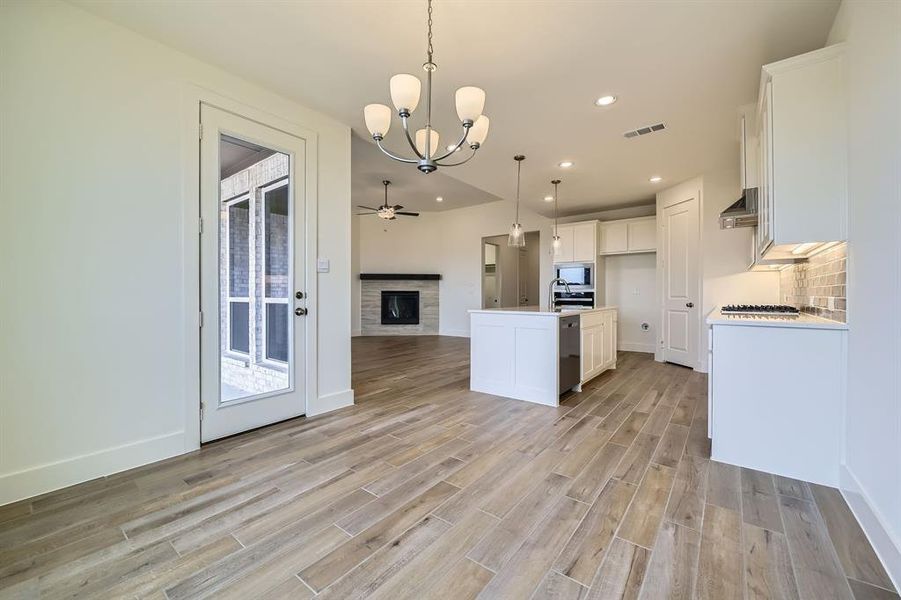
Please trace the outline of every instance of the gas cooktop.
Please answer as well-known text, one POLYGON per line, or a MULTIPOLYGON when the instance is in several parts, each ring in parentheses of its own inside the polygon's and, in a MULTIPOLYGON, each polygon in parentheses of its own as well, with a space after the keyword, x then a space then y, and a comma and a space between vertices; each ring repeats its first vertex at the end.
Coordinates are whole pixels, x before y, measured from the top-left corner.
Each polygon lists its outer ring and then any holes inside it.
POLYGON ((795 307, 787 305, 727 305, 721 308, 721 313, 725 315, 753 315, 776 316, 799 316, 799 310, 795 307))

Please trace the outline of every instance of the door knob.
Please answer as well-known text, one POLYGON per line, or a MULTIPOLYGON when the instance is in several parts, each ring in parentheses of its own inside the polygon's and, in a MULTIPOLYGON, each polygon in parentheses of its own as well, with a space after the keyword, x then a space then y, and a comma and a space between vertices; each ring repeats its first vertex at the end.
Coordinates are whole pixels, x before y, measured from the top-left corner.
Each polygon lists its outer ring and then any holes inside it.
POLYGON ((296 316, 303 316, 307 315, 307 311, 308 312, 306 308, 299 307, 294 309, 296 310, 294 311, 296 316))
POLYGON ((685 305, 686 307, 691 308, 694 306, 693 302, 687 302, 685 305))

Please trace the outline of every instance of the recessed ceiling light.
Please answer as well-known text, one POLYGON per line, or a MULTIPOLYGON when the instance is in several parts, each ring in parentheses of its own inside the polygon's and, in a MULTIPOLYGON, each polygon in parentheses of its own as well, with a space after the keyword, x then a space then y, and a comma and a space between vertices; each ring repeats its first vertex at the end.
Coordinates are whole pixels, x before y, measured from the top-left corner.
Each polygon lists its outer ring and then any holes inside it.
POLYGON ((443 198, 442 196, 438 196, 437 198, 436 196, 436 202, 443 202, 443 198))
POLYGON ((561 168, 569 168, 573 166, 575 162, 569 161, 562 161, 557 165, 561 168))
POLYGON ((544 197, 544 201, 547 202, 552 202, 554 199, 555 198, 551 195, 549 195, 544 197))
POLYGON ((649 181, 652 183, 657 183, 662 181, 662 177, 656 175, 651 177, 650 176, 649 181))
POLYGON ((594 103, 598 106, 607 106, 611 105, 617 101, 617 97, 613 95, 606 95, 598 98, 594 103))

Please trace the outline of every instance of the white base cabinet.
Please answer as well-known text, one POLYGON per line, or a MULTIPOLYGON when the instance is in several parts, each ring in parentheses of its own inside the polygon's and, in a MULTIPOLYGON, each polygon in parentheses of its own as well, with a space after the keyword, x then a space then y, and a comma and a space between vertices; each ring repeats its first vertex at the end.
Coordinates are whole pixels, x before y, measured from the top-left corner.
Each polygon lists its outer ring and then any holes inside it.
POLYGON ((843 396, 846 330, 715 324, 711 327, 709 385, 709 431, 712 441, 711 458, 718 461, 830 486, 838 487, 841 452, 841 404, 843 396))
POLYGON ((617 324, 617 312, 615 308, 606 308, 580 315, 580 326, 581 342, 580 346, 581 360, 581 383, 585 383, 608 369, 616 368, 617 324))

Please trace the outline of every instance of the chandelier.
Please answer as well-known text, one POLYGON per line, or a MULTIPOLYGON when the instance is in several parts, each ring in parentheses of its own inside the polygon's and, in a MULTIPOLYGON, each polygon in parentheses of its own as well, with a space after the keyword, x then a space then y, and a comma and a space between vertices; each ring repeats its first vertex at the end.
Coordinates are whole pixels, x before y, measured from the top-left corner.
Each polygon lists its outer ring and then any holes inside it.
POLYGON ((438 155, 439 133, 431 127, 432 77, 438 66, 433 61, 432 26, 432 0, 428 0, 427 41, 427 61, 422 65, 426 75, 426 125, 411 136, 408 120, 419 103, 422 83, 416 76, 409 74, 397 74, 390 78, 390 95, 403 127, 406 138, 416 158, 403 157, 388 150, 381 144, 391 125, 391 109, 385 104, 369 104, 364 107, 364 118, 366 126, 381 151, 390 158, 403 163, 416 164, 420 171, 427 174, 437 170, 439 166, 456 166, 469 162, 486 138, 489 127, 489 118, 482 114, 485 101, 485 91, 478 87, 466 86, 457 89, 455 96, 456 111, 462 125, 462 135, 457 143, 447 146, 446 153, 438 155), (473 151, 466 159, 456 162, 443 162, 462 148, 465 143, 473 151))

